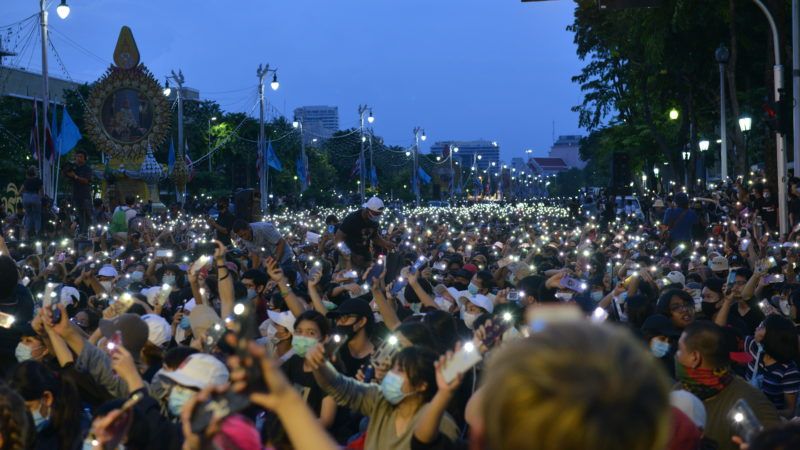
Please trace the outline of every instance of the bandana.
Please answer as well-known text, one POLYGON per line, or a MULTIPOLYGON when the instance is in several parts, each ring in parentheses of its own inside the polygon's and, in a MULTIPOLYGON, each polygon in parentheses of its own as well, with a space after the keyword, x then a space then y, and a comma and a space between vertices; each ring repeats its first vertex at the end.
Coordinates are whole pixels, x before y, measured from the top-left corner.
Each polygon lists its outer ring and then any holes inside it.
POLYGON ((702 400, 712 397, 720 392, 732 382, 733 376, 729 367, 715 369, 689 368, 675 360, 676 373, 676 377, 686 391, 687 390, 702 400))

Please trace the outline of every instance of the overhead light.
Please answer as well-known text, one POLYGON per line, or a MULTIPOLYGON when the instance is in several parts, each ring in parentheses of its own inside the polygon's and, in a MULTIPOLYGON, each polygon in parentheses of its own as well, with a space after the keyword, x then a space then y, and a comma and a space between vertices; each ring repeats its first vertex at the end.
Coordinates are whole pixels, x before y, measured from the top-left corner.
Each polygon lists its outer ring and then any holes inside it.
POLYGON ((280 83, 279 83, 277 78, 277 74, 276 73, 273 75, 273 79, 270 85, 273 91, 274 90, 278 90, 280 83))
POLYGON ((169 97, 171 93, 171 89, 169 85, 169 80, 167 80, 164 88, 163 93, 165 96, 169 97))
POLYGON ((209 119, 212 121, 217 121, 218 117, 217 119, 217 116, 213 116, 209 119))
POLYGON ((701 152, 707 151, 710 145, 710 141, 706 140, 701 140, 698 144, 701 152))
POLYGON ((70 12, 70 7, 67 5, 66 0, 61 0, 60 4, 56 9, 57 14, 61 19, 65 19, 69 16, 70 12))
POLYGON ((679 113, 677 109, 673 108, 669 111, 669 116, 670 120, 677 120, 679 116, 679 113))
POLYGON ((367 119, 370 124, 374 122, 375 119, 374 119, 372 111, 370 110, 369 114, 368 119, 367 119))
POLYGON ((752 123, 752 119, 749 117, 743 117, 739 119, 739 125, 742 132, 747 132, 751 130, 752 123))
POLYGON ((422 141, 426 141, 427 137, 424 131, 423 130, 422 136, 421 134, 420 138, 422 141))
POLYGON ((293 128, 298 128, 300 125, 301 124, 297 121, 293 121, 292 124, 293 128))

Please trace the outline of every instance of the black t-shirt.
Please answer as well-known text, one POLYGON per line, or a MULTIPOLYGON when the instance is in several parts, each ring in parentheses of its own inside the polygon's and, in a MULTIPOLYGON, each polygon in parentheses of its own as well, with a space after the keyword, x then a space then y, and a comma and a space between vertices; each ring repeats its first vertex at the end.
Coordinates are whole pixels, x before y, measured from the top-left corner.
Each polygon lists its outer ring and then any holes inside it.
POLYGON ((794 195, 790 195, 789 198, 788 208, 788 212, 794 216, 795 220, 800 219, 800 197, 794 195))
POLYGON ((38 194, 43 185, 43 183, 41 179, 37 177, 32 178, 26 178, 23 184, 23 193, 29 193, 38 194))
POLYGON ((302 397, 318 417, 321 411, 322 401, 326 395, 316 382, 312 373, 303 371, 304 358, 295 354, 282 364, 281 368, 289 380, 300 393, 302 397))
POLYGON ((227 234, 223 233, 218 230, 216 233, 217 239, 225 245, 231 245, 231 241, 230 234, 233 223, 235 220, 235 216, 227 210, 226 211, 219 213, 218 217, 215 222, 220 226, 224 227, 228 232, 227 234))
POLYGON ((363 218, 362 209, 349 214, 343 221, 338 228, 346 235, 345 242, 352 252, 364 256, 369 256, 370 252, 370 244, 373 238, 377 235, 378 229, 378 224, 368 219, 363 218))
POLYGON ((777 228, 777 203, 775 199, 771 197, 768 199, 763 197, 756 199, 755 206, 759 214, 762 218, 769 226, 772 229, 777 228))
POLYGON ((75 166, 74 172, 77 177, 83 178, 89 180, 89 183, 83 184, 76 180, 72 180, 73 184, 73 197, 74 201, 81 200, 91 199, 91 181, 93 176, 92 169, 87 165, 85 164, 81 166, 75 166))
POLYGON ((343 345, 337 353, 338 361, 338 368, 343 375, 354 378, 361 367, 370 362, 370 356, 362 358, 355 358, 349 350, 348 345, 343 345))
POLYGON ((14 324, 8 329, 0 327, 0 376, 16 364, 15 349, 21 338, 21 332, 18 326, 29 323, 33 318, 33 298, 29 290, 18 283, 11 298, 0 300, 0 312, 13 315, 15 319, 14 324))

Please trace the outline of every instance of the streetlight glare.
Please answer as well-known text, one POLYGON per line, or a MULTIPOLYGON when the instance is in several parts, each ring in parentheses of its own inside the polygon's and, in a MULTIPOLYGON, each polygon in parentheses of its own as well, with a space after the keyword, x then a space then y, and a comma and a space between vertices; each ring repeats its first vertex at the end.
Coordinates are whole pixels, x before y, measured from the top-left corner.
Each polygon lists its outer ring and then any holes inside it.
POLYGON ((420 137, 420 138, 423 142, 426 141, 427 137, 425 133, 423 131, 423 133, 420 137))
POLYGON ((212 121, 217 121, 218 117, 217 119, 217 116, 213 116, 209 119, 212 121))
POLYGON ((747 132, 751 130, 752 123, 752 119, 749 117, 743 117, 739 119, 739 123, 740 129, 743 132, 747 132))
POLYGON ((278 90, 280 85, 277 78, 277 74, 275 74, 274 73, 272 82, 270 84, 272 90, 278 90))
POLYGON ((171 93, 171 88, 168 86, 164 88, 163 92, 164 96, 165 96, 169 97, 171 93))
POLYGON ((65 19, 69 16, 70 12, 70 7, 67 5, 66 0, 61 0, 60 4, 56 9, 57 14, 61 19, 65 19))
POLYGON ((677 109, 673 108, 669 111, 669 116, 670 120, 677 120, 679 117, 679 113, 677 109))
POLYGON ((701 140, 698 145, 701 152, 707 151, 708 150, 710 145, 710 141, 706 140, 701 140))
POLYGON ((299 122, 297 121, 293 121, 292 124, 293 128, 298 128, 299 126, 299 122))
POLYGON ((459 148, 458 147, 454 147, 453 150, 454 153, 458 153, 459 152, 459 148))
POLYGON ((370 124, 374 122, 374 120, 375 120, 372 112, 371 109, 369 115, 367 119, 370 124))

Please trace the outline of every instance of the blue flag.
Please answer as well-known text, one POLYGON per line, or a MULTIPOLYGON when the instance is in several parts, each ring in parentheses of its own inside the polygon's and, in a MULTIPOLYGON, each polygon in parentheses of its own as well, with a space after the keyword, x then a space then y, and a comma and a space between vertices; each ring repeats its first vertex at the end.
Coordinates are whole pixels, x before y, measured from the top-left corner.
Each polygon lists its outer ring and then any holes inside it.
POLYGON ((176 158, 174 145, 174 141, 172 140, 171 139, 170 143, 168 155, 168 173, 171 174, 174 168, 176 158))
POLYGON ((306 190, 307 186, 307 177, 306 164, 301 154, 296 161, 296 172, 299 180, 301 184, 301 192, 306 190))
POLYGON ((277 171, 282 171, 282 166, 279 159, 277 157, 271 144, 271 139, 268 143, 266 150, 266 158, 268 166, 271 167, 277 171))
POLYGON ((378 186, 378 178, 375 166, 374 165, 371 169, 371 183, 372 187, 378 186))
POLYGON ((81 133, 69 114, 65 107, 63 110, 63 115, 58 136, 56 140, 58 149, 61 155, 65 155, 72 151, 82 137, 81 133))
POLYGON ((422 183, 427 184, 431 182, 431 177, 420 167, 419 166, 418 171, 419 178, 422 183))

